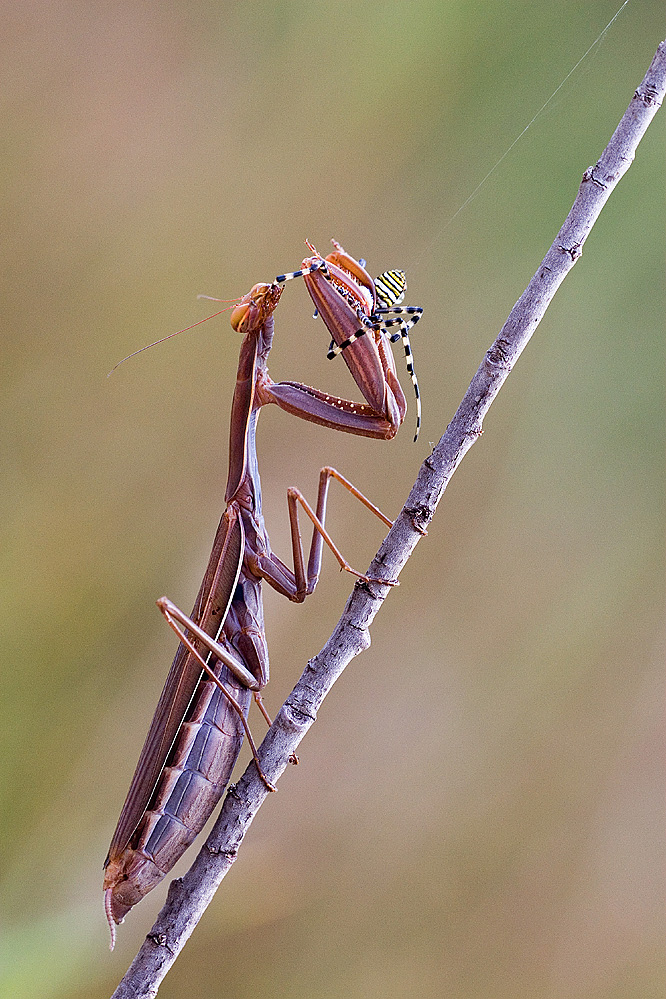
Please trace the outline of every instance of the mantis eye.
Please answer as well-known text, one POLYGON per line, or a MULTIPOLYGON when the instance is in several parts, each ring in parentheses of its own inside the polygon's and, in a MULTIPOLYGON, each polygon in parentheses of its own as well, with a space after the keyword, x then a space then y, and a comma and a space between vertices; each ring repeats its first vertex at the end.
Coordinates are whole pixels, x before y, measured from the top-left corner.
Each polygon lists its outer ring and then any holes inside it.
POLYGON ((252 304, 247 302, 240 304, 233 309, 230 318, 230 322, 233 329, 240 333, 245 333, 248 323, 248 315, 252 308, 252 304))
POLYGON ((232 328, 238 332, 243 334, 261 325, 274 309, 281 294, 281 290, 273 285, 265 283, 257 283, 251 290, 232 311, 230 321, 232 328))

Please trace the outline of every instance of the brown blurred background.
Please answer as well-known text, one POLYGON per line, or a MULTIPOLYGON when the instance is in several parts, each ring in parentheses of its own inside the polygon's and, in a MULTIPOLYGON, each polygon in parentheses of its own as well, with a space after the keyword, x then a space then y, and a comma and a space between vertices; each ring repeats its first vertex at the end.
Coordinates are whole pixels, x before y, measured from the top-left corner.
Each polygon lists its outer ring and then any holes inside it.
MULTIPOLYGON (((101 894, 102 861, 175 643, 153 603, 163 593, 191 607, 223 502, 228 419, 239 341, 223 317, 107 372, 122 355, 215 311, 197 292, 229 298, 300 264, 307 236, 324 252, 332 235, 376 273, 396 265, 408 271, 408 302, 426 307, 412 340, 424 403, 422 440, 412 445, 413 404, 400 353, 396 354, 410 406, 405 428, 392 444, 350 438, 267 410, 258 433, 266 518, 276 552, 288 552, 285 488, 294 483, 313 496, 319 466, 332 462, 389 513, 398 512, 423 458, 445 428, 472 374, 568 212, 584 169, 599 157, 663 36, 662 4, 634 1, 463 213, 450 218, 609 21, 618 3, 293 2, 70 2, 2 4, 2 134, 2 758, 1 996, 94 999, 110 994, 165 896, 158 890, 129 916, 109 957, 101 894)), ((663 657, 663 111, 486 421, 485 433, 458 471, 430 529, 373 627, 373 646, 336 685, 302 751, 251 829, 241 855, 159 995, 165 996, 401 997, 627 999, 661 996, 661 665, 663 657)), ((266 703, 275 711, 336 621, 350 587, 329 558, 319 590, 303 608, 266 593, 266 614, 273 672, 266 703)), ((280 304, 271 372, 348 394, 351 382, 343 365, 324 360, 328 337, 297 282, 280 304)), ((334 494, 330 529, 353 563, 366 566, 383 533, 343 495, 334 494)))

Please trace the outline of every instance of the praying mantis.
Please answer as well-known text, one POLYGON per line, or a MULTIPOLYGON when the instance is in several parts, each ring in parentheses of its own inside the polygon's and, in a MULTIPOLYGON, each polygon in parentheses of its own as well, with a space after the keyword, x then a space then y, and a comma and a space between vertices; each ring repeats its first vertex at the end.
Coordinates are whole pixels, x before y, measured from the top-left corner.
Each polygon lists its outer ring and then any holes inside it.
MULTIPOLYGON (((422 314, 420 307, 398 307, 405 289, 403 272, 387 272, 374 282, 363 265, 334 242, 335 250, 324 259, 314 249, 298 271, 278 276, 271 284, 256 284, 231 312, 231 326, 243 335, 230 421, 229 469, 225 497, 226 504, 191 618, 163 596, 157 604, 181 640, 156 709, 105 861, 104 898, 113 949, 116 923, 167 874, 204 825, 223 794, 241 748, 243 733, 247 734, 259 775, 270 791, 275 789, 264 774, 246 720, 252 695, 269 723, 260 695, 269 673, 261 594, 262 580, 294 602, 302 602, 318 583, 324 543, 331 549, 341 568, 367 583, 374 581, 349 566, 324 528, 330 479, 336 479, 389 528, 393 522, 331 466, 321 469, 316 507, 312 509, 298 489, 290 488, 287 494, 294 568, 290 568, 272 552, 261 509, 261 490, 255 444, 257 418, 262 407, 271 404, 311 422, 347 432, 387 440, 395 436, 406 414, 406 403, 387 340, 402 338, 418 401, 418 391, 407 333, 422 314), (332 335, 330 358, 341 352, 366 402, 356 404, 294 381, 272 382, 266 365, 274 334, 274 314, 286 281, 302 276, 318 311, 332 335), (306 568, 298 518, 299 504, 314 526, 306 568), (387 328, 398 325, 401 331, 389 338, 387 328)), ((374 580, 391 586, 396 581, 374 580)))

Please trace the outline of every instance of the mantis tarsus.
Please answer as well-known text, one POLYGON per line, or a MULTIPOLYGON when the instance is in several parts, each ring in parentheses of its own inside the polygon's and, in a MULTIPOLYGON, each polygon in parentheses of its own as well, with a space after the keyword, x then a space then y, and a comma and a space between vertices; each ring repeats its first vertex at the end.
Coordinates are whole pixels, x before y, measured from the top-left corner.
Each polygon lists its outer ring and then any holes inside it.
POLYGON ((354 434, 389 439, 396 434, 407 408, 383 327, 377 321, 375 285, 361 264, 336 245, 336 251, 324 260, 317 254, 303 262, 302 270, 253 287, 232 311, 231 326, 243 335, 231 414, 229 468, 225 499, 227 504, 216 534, 208 566, 190 619, 164 596, 157 603, 182 640, 162 692, 105 861, 105 908, 114 943, 114 925, 167 874, 206 822, 225 790, 246 731, 261 778, 273 790, 263 772, 245 720, 252 693, 267 719, 258 693, 268 680, 268 654, 264 635, 261 584, 263 579, 292 601, 300 602, 316 588, 325 541, 343 569, 370 583, 346 562, 324 528, 329 482, 334 477, 389 527, 392 522, 332 467, 321 469, 316 509, 311 508, 297 488, 287 490, 294 566, 292 571, 272 552, 261 512, 261 490, 255 448, 256 424, 260 408, 271 403, 306 420, 354 434), (274 332, 273 314, 287 279, 303 275, 316 306, 366 400, 364 404, 343 400, 297 382, 272 382, 266 367, 274 332), (298 520, 299 503, 313 524, 313 536, 306 568, 298 520), (359 330, 359 314, 371 320, 359 330))

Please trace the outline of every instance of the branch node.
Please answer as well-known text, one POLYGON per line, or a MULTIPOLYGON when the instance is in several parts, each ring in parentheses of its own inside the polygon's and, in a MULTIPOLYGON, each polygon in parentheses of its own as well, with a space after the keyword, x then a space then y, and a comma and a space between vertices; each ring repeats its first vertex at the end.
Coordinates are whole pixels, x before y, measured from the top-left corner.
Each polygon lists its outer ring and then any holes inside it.
POLYGON ((432 520, 433 512, 427 504, 422 504, 415 507, 409 508, 405 507, 404 511, 415 531, 422 536, 428 536, 427 525, 432 520))
MULTIPOLYGON (((355 644, 354 657, 367 649, 371 646, 371 637, 367 625, 356 624, 353 620, 345 623, 345 628, 353 631, 355 636, 355 644)), ((366 590, 373 598, 377 599, 370 589, 366 590)))
MULTIPOLYGON (((354 589, 359 592, 368 594, 374 599, 382 599, 376 588, 371 584, 378 584, 381 586, 388 586, 395 585, 388 581, 384 582, 383 580, 374 577, 363 580, 357 580, 354 589)), ((358 626, 352 625, 354 627, 358 626)))
POLYGON ((582 255, 582 243, 574 243, 570 248, 560 245, 559 248, 561 252, 570 256, 571 260, 575 263, 578 258, 582 255))
POLYGON ((608 186, 595 176, 595 171, 598 164, 594 166, 588 167, 585 171, 582 178, 582 183, 591 182, 604 191, 608 186))
POLYGON ((661 102, 657 97, 657 91, 655 87, 646 86, 645 89, 638 88, 634 94, 634 99, 638 100, 648 107, 661 107, 661 102))
POLYGON ((205 848, 211 856, 226 856, 233 863, 237 857, 238 852, 238 848, 227 849, 217 848, 207 841, 204 845, 205 848))
POLYGON ((230 783, 227 788, 226 796, 234 798, 240 802, 243 800, 241 796, 238 792, 238 787, 237 783, 230 783))
MULTIPOLYGON (((486 364, 493 369, 510 371, 512 366, 509 360, 510 355, 509 350, 509 343, 504 339, 499 336, 486 353, 485 358, 486 364)), ((478 396, 477 401, 481 401, 482 396, 478 396)))
POLYGON ((310 712, 303 710, 302 706, 296 705, 289 698, 284 702, 283 711, 287 718, 294 728, 299 729, 306 727, 315 721, 317 716, 316 711, 310 712))
POLYGON ((173 957, 175 957, 177 952, 170 947, 167 942, 167 935, 164 933, 151 933, 147 934, 146 940, 149 940, 159 948, 163 948, 173 957))

